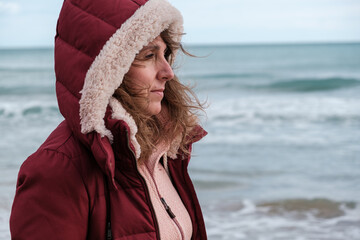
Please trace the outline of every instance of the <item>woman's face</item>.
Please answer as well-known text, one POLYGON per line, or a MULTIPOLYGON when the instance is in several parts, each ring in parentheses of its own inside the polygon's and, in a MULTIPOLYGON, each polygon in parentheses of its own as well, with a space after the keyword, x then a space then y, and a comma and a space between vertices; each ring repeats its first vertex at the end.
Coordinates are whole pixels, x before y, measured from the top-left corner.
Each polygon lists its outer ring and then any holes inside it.
POLYGON ((174 74, 172 69, 166 58, 167 46, 159 35, 155 40, 151 42, 140 51, 129 70, 127 76, 130 80, 129 87, 146 100, 140 105, 148 115, 157 115, 161 110, 161 102, 164 95, 165 83, 173 78, 174 74))

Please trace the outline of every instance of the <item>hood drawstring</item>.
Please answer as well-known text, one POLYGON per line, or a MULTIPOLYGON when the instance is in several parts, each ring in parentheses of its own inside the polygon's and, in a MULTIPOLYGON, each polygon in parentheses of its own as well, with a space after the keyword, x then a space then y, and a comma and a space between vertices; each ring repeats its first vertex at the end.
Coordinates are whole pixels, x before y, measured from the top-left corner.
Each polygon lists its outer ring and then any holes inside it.
POLYGON ((170 175, 168 167, 168 161, 167 152, 165 152, 163 156, 163 162, 165 170, 169 177, 170 177, 170 175))

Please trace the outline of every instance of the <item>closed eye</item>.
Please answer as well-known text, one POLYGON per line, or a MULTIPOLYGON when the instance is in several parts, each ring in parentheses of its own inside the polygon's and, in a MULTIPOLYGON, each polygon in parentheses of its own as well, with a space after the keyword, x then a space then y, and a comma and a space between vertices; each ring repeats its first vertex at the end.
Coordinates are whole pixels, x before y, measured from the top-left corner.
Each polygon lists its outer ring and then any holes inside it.
POLYGON ((155 56, 155 55, 156 54, 152 53, 144 56, 146 57, 144 58, 149 59, 155 56))

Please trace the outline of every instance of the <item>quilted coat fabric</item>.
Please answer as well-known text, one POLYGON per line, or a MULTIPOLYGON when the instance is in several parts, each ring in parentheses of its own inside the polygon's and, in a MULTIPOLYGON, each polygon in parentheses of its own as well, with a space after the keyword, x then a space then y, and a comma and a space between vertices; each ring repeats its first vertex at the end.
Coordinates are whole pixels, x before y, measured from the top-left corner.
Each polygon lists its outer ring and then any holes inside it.
MULTIPOLYGON (((11 239, 106 239, 106 218, 110 216, 113 239, 122 240, 159 239, 159 230, 156 218, 146 185, 137 168, 137 160, 141 151, 135 137, 137 128, 132 118, 112 96, 113 92, 121 83, 123 76, 128 70, 137 52, 165 29, 178 33, 182 33, 182 19, 180 13, 165 0, 65 0, 58 21, 55 42, 55 58, 56 90, 60 111, 65 119, 53 132, 37 151, 26 160, 20 169, 10 221, 11 239)), ((192 239, 206 240, 205 227, 199 203, 194 188, 187 171, 190 155, 175 151, 168 153, 168 167, 173 183, 189 214, 193 225, 192 239)), ((201 139, 207 133, 199 126, 193 129, 192 138, 188 146, 190 153, 193 143, 201 139)))

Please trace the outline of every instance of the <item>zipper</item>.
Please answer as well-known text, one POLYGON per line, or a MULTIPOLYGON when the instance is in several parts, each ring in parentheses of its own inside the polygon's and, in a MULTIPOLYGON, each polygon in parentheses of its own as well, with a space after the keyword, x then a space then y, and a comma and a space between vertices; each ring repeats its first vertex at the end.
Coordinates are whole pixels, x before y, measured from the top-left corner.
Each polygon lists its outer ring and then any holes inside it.
MULTIPOLYGON (((160 199, 163 205, 169 216, 174 222, 178 229, 181 235, 181 239, 184 240, 185 240, 185 235, 183 230, 180 224, 176 218, 175 214, 173 213, 170 207, 166 202, 165 200, 161 195, 158 189, 158 187, 152 174, 150 174, 151 177, 155 185, 155 186, 158 196, 160 199)), ((151 172, 150 171, 147 165, 146 167, 149 172, 151 172)))
POLYGON ((164 198, 162 196, 160 199, 164 206, 166 211, 167 211, 169 215, 173 220, 176 216, 175 215, 171 210, 171 209, 167 204, 164 198))
POLYGON ((164 206, 170 217, 174 222, 177 226, 180 232, 182 240, 186 239, 185 238, 183 230, 180 224, 176 218, 175 214, 171 211, 171 209, 167 204, 164 198, 160 196, 161 197, 160 199, 164 206))
MULTIPOLYGON (((159 226, 158 222, 150 196, 148 187, 144 178, 140 173, 137 166, 137 162, 135 153, 131 147, 130 144, 130 140, 128 131, 126 131, 127 133, 127 145, 133 156, 133 162, 140 180, 145 188, 145 194, 150 203, 150 208, 152 216, 153 217, 156 231, 157 239, 160 240, 160 235, 159 226)), ((175 215, 171 210, 171 209, 167 204, 164 198, 161 196, 155 181, 154 177, 150 174, 155 185, 158 196, 163 204, 166 210, 170 217, 178 228, 180 232, 182 240, 185 240, 185 235, 182 228, 175 215)), ((148 167, 146 166, 148 170, 149 171, 148 167)))
POLYGON ((145 193, 146 197, 150 203, 150 210, 152 217, 153 218, 156 232, 156 236, 157 240, 160 240, 160 234, 158 221, 156 217, 155 211, 151 201, 149 190, 147 186, 146 182, 142 175, 140 173, 137 166, 137 162, 135 153, 131 147, 130 144, 130 140, 128 131, 126 131, 127 135, 127 143, 128 147, 131 152, 133 156, 133 162, 138 175, 145 189, 145 193))

